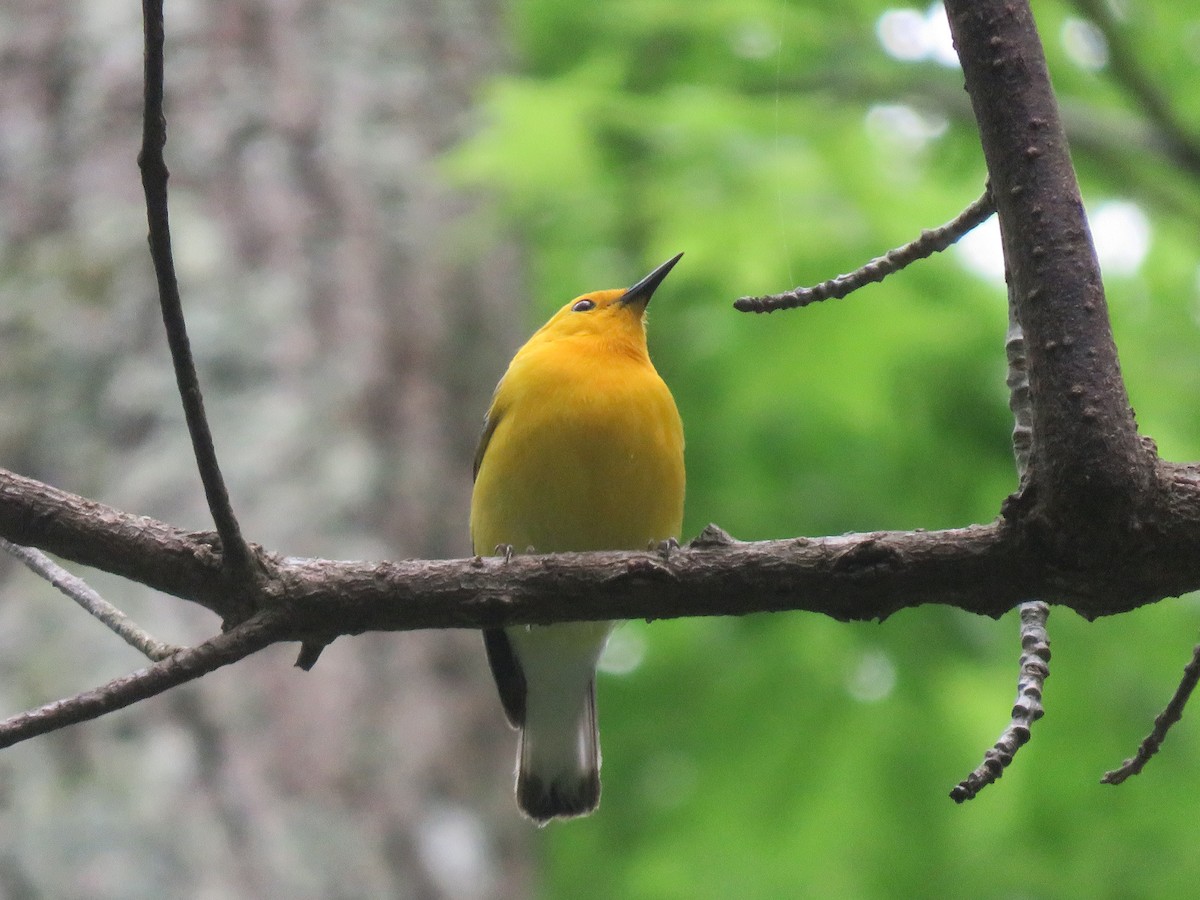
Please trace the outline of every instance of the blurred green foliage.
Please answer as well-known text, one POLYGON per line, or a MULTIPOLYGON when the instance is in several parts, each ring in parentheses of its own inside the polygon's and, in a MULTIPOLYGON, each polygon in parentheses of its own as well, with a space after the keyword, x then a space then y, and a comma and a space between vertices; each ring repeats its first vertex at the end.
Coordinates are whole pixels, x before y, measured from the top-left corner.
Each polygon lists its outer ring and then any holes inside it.
MULTIPOLYGON (((734 2, 522 0, 508 18, 517 72, 490 86, 477 136, 446 161, 456 179, 491 190, 530 249, 530 329, 566 299, 585 290, 630 283, 677 250, 687 254, 655 300, 650 328, 653 357, 677 397, 688 434, 687 538, 713 520, 743 540, 890 528, 937 528, 991 520, 1014 483, 1004 371, 1005 296, 1001 279, 980 275, 959 248, 841 301, 766 317, 734 313, 732 299, 832 278, 950 218, 982 191, 985 171, 958 70, 931 60, 893 59, 880 38, 887 6, 872 2, 734 2)), ((1045 719, 1004 779, 961 808, 946 797, 1006 724, 1019 651, 1015 615, 995 623, 938 607, 910 610, 881 625, 844 625, 806 614, 627 624, 614 640, 613 656, 628 663, 600 681, 605 797, 597 816, 542 831, 545 897, 697 898, 810 896, 1137 897, 1182 895, 1200 879, 1194 808, 1200 800, 1200 740, 1189 716, 1145 774, 1119 789, 1099 785, 1099 776, 1131 753, 1173 688, 1200 623, 1196 602, 1185 598, 1091 625, 1058 608, 1049 620, 1054 654, 1045 719)), ((1171 459, 1200 457, 1198 292, 1200 179, 1163 157, 1154 127, 1112 77, 1103 39, 1073 5, 1047 2, 1036 8, 1090 210, 1118 200, 1150 234, 1146 257, 1114 266, 1107 279, 1114 327, 1139 424, 1171 459)), ((1139 64, 1186 120, 1200 124, 1200 12, 1192 4, 1126 3, 1121 29, 1139 64)), ((1101 244, 1128 253, 1146 234, 1117 227, 1101 244)), ((904 12, 907 24, 935 21, 935 7, 904 12)))

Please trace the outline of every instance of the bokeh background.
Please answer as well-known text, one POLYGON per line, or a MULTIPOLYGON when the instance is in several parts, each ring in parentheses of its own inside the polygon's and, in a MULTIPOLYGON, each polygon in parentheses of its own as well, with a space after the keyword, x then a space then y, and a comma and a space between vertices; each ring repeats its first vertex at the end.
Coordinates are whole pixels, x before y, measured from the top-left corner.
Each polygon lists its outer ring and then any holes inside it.
MULTIPOLYGON (((1004 380, 1005 298, 997 232, 987 225, 950 252, 844 300, 762 318, 733 312, 733 298, 822 281, 949 219, 982 191, 984 167, 941 9, 871 2, 474 0, 188 0, 168 3, 168 118, 174 236, 185 304, 219 452, 247 536, 287 555, 389 558, 465 555, 471 453, 489 394, 512 350, 559 304, 585 290, 629 284, 676 251, 687 252, 651 307, 651 349, 687 424, 689 484, 685 539, 712 520, 744 540, 990 521, 1014 483, 1004 380)), ((474 633, 428 633, 341 638, 310 675, 290 668, 295 647, 283 646, 131 709, 0 753, 0 896, 16 898, 265 897, 298 898, 1157 897, 1186 895, 1200 879, 1195 808, 1200 796, 1200 737, 1189 715, 1142 777, 1115 789, 1097 779, 1131 752, 1172 690, 1200 626, 1193 597, 1092 624, 1056 608, 1046 717, 1003 780, 961 808, 946 797, 1004 726, 1015 689, 1018 623, 922 606, 879 624, 843 624, 804 614, 626 624, 614 637, 598 686, 605 758, 603 806, 593 818, 536 831, 518 818, 510 797, 513 749, 474 633)), ((13 0, 0 16, 0 466, 194 530, 210 527, 178 407, 153 290, 136 162, 140 131, 140 9, 130 2, 13 0)), ((1122 362, 1141 426, 1173 460, 1200 458, 1200 241, 1200 11, 1168 0, 1044 2, 1036 10, 1099 245, 1122 362)), ((10 560, 0 559, 0 712, 9 715, 141 666, 136 654, 10 560)), ((80 573, 164 640, 194 643, 218 627, 208 612, 97 573, 80 573)))

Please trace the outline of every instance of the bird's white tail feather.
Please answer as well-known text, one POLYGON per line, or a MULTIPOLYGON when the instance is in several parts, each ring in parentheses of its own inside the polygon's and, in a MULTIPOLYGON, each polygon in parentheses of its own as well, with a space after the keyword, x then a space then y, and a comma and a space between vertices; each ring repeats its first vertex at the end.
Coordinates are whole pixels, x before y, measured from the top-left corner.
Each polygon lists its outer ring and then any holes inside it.
POLYGON ((547 627, 517 628, 507 631, 525 675, 527 688, 525 714, 518 757, 517 800, 522 811, 540 823, 554 818, 584 815, 594 810, 600 801, 600 752, 595 703, 595 665, 611 631, 611 623, 572 623, 547 627))

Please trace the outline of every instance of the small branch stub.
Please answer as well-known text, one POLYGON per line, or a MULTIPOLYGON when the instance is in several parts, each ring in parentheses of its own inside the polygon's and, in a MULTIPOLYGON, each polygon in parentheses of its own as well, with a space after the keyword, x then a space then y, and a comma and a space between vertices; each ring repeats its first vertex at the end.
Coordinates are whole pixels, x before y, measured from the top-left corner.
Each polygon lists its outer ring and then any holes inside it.
POLYGON ((1050 647, 1046 624, 1049 613, 1048 605, 1039 601, 1032 601, 1021 606, 1021 639, 1023 651, 1021 656, 1017 698, 1013 708, 1011 721, 992 748, 987 751, 980 766, 950 792, 950 797, 959 803, 972 799, 985 787, 999 779, 1019 748, 1030 740, 1032 724, 1043 716, 1042 694, 1045 680, 1049 675, 1050 647))

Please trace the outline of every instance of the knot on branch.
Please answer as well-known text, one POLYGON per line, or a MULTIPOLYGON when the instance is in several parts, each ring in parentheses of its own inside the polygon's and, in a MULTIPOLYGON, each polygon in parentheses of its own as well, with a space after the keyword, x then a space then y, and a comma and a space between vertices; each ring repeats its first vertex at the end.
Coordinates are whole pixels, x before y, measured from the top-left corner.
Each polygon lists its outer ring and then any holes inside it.
POLYGON ((687 545, 691 549, 708 549, 732 546, 739 542, 732 536, 714 523, 710 523, 687 545))
POLYGON ((869 536, 862 540, 836 552, 833 567, 835 571, 842 572, 852 576, 871 573, 892 568, 898 560, 900 555, 896 549, 890 546, 879 537, 869 536))
POLYGON ((623 571, 618 572, 609 580, 613 581, 640 580, 659 581, 675 579, 675 575, 665 559, 661 556, 654 556, 636 557, 629 560, 623 571))
POLYGON ((209 606, 221 614, 223 631, 227 631, 251 619, 254 615, 275 604, 266 591, 267 586, 276 582, 279 569, 274 557, 259 544, 247 542, 240 547, 245 553, 240 552, 231 557, 224 554, 221 536, 216 532, 201 532, 192 535, 200 545, 211 549, 213 556, 219 563, 219 579, 205 593, 209 606))

